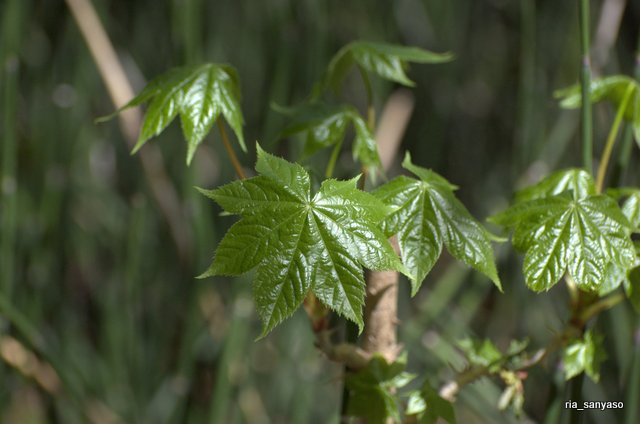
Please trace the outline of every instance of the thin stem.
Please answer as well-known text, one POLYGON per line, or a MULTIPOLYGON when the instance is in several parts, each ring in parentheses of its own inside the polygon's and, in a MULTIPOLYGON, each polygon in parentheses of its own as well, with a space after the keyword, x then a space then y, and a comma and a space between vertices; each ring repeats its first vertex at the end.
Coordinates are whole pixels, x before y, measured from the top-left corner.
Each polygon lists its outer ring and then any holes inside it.
MULTIPOLYGON (((86 43, 114 105, 117 110, 135 96, 133 88, 99 17, 90 0, 66 0, 67 5, 86 43)), ((138 153, 142 168, 154 199, 168 225, 182 263, 187 263, 190 259, 190 232, 183 215, 181 204, 174 186, 166 171, 161 153, 156 146, 148 145, 138 153)), ((130 149, 135 146, 142 121, 141 111, 137 108, 118 115, 121 130, 130 149)))
POLYGON ((340 140, 334 147, 331 154, 330 158, 325 171, 325 178, 332 178, 337 160, 339 156, 341 150, 342 144, 342 140, 340 140))
POLYGON ((225 130, 224 125, 220 117, 217 120, 218 128, 223 141, 224 146, 231 161, 238 178, 242 180, 247 178, 229 140, 225 130))
POLYGON ((367 98, 367 125, 370 131, 374 131, 375 127, 375 119, 376 121, 375 113, 375 109, 373 103, 373 92, 370 80, 366 72, 362 67, 358 66, 358 69, 362 78, 365 87, 367 98))
POLYGON ((606 172, 618 131, 623 118, 628 103, 634 88, 633 84, 630 83, 627 88, 622 101, 618 108, 613 124, 609 133, 599 166, 596 182, 596 189, 599 194, 602 191, 606 172))
POLYGON ((596 302, 586 307, 581 313, 579 317, 582 323, 586 323, 590 319, 595 316, 604 311, 611 308, 622 301, 627 297, 621 292, 615 294, 603 299, 596 302))
POLYGON ((589 4, 589 0, 580 0, 580 10, 581 56, 581 84, 582 102, 581 106, 582 124, 582 143, 583 165, 591 174, 592 170, 592 115, 590 93, 591 78, 590 57, 590 41, 589 4))
MULTIPOLYGON (((622 143, 616 165, 614 168, 611 180, 612 186, 619 186, 622 180, 624 173, 628 167, 632 149, 633 141, 633 126, 627 125, 624 132, 622 143)), ((634 77, 636 81, 640 81, 640 35, 637 41, 635 62, 634 71, 634 77)))

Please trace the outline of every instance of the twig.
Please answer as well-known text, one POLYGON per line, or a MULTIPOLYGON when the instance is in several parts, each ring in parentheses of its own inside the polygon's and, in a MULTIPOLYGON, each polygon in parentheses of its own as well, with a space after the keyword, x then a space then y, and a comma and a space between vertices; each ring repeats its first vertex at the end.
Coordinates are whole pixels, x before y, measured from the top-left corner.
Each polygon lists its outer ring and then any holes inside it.
MULTIPOLYGON (((87 45, 110 96, 115 109, 123 106, 127 101, 134 97, 134 91, 121 63, 90 0, 65 0, 87 45)), ((154 145, 150 145, 140 151, 139 155, 142 167, 153 196, 169 227, 170 232, 176 246, 179 257, 183 263, 187 262, 190 256, 189 228, 185 224, 177 193, 170 180, 165 169, 161 152, 154 145)), ((118 117, 121 129, 130 149, 135 146, 142 119, 140 109, 136 108, 120 113, 118 117)))

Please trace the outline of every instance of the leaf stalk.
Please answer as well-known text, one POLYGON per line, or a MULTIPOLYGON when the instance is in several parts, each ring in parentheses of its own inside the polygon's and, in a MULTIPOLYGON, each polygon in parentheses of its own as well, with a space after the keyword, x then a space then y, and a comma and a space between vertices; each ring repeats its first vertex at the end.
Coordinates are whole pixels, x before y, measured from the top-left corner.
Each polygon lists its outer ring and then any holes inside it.
POLYGON ((246 179, 246 174, 245 174, 241 165, 229 140, 223 123, 219 116, 216 121, 224 146, 231 161, 238 178, 242 180, 246 179))
POLYGON ((634 85, 630 83, 627 87, 622 101, 619 106, 612 126, 608 135, 607 139, 598 170, 596 182, 596 190, 598 193, 602 192, 606 172, 611 155, 622 120, 629 101, 634 88, 634 85))

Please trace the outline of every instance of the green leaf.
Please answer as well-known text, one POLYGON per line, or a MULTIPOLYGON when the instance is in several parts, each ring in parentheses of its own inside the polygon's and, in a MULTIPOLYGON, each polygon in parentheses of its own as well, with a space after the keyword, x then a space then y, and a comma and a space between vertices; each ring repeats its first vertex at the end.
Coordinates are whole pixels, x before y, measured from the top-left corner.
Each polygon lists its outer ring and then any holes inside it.
POLYGON ((151 137, 159 135, 173 120, 176 116, 180 116, 183 133, 188 145, 187 164, 190 163, 197 147, 202 141, 218 118, 222 114, 234 132, 242 149, 246 151, 242 130, 243 120, 240 104, 240 90, 238 77, 234 68, 227 65, 210 63, 202 65, 182 67, 173 69, 151 81, 138 95, 114 114, 104 119, 109 119, 116 114, 128 108, 149 102, 138 139, 132 153, 140 149, 151 137))
POLYGON ((580 169, 567 169, 558 171, 548 176, 536 184, 519 191, 516 195, 515 203, 524 202, 559 194, 567 191, 571 191, 574 199, 581 199, 596 194, 595 184, 590 174, 584 170, 580 169))
POLYGON ((527 285, 534 291, 548 290, 554 285, 568 272, 582 290, 598 290, 607 276, 607 272, 610 264, 626 269, 634 263, 635 253, 630 237, 630 225, 615 201, 608 196, 600 195, 591 195, 581 199, 574 199, 566 195, 557 195, 516 204, 499 214, 492 217, 491 221, 514 230, 512 242, 515 247, 525 253, 523 269, 527 285))
POLYGON ((625 292, 629 300, 636 312, 640 314, 640 266, 636 266, 628 272, 628 277, 625 281, 625 292))
POLYGON ((415 47, 409 47, 389 44, 360 41, 355 41, 343 47, 332 59, 328 67, 323 83, 323 87, 332 87, 337 93, 345 76, 354 65, 358 66, 364 71, 373 73, 384 79, 392 81, 407 86, 414 86, 413 82, 406 76, 405 71, 409 62, 420 63, 440 63, 447 62, 453 59, 453 55, 449 53, 435 53, 415 47))
POLYGON ((563 353, 563 362, 565 379, 568 380, 584 372, 595 382, 597 383, 599 379, 600 366, 606 357, 602 344, 603 340, 602 335, 593 333, 591 330, 587 330, 583 338, 574 341, 567 345, 563 353))
POLYGON ((406 415, 416 415, 420 424, 436 424, 440 419, 450 424, 455 424, 456 420, 453 406, 450 402, 439 396, 438 392, 430 385, 426 380, 420 391, 414 391, 410 392, 406 415))
POLYGON ((231 183, 211 191, 199 190, 218 203, 227 212, 241 215, 241 220, 232 226, 219 244, 212 264, 203 277, 215 275, 238 275, 257 267, 254 289, 254 296, 265 335, 297 309, 311 290, 326 305, 359 325, 361 331, 363 326, 362 309, 366 292, 362 266, 375 270, 389 269, 406 272, 378 224, 389 212, 388 208, 373 196, 356 188, 357 177, 347 181, 325 180, 315 195, 311 196, 309 176, 302 167, 266 153, 258 145, 257 177, 231 183))
POLYGON ((401 355, 396 362, 389 364, 382 356, 375 354, 364 369, 346 376, 345 386, 349 390, 348 415, 366 418, 368 423, 378 423, 383 424, 387 422, 387 418, 391 418, 396 422, 400 422, 400 415, 398 401, 395 393, 397 389, 403 387, 415 377, 403 371, 406 366, 406 354, 401 355))
POLYGON ((500 368, 500 363, 503 359, 503 355, 491 341, 487 339, 481 340, 468 338, 457 342, 469 361, 470 364, 484 367, 488 367, 491 372, 495 372, 500 368))
POLYGON ((387 235, 397 234, 402 259, 410 274, 413 296, 417 292, 424 279, 439 257, 444 244, 453 256, 489 277, 501 291, 501 286, 497 271, 488 233, 470 214, 453 193, 455 187, 442 177, 434 172, 412 164, 408 153, 402 165, 418 176, 419 180, 404 176, 398 177, 377 189, 373 194, 385 203, 396 208, 384 221, 384 228, 387 235))
MULTIPOLYGON (((613 102, 616 106, 620 105, 625 95, 625 93, 629 85, 633 86, 636 93, 632 93, 632 97, 636 95, 638 88, 638 84, 634 79, 627 76, 619 75, 615 75, 602 78, 592 79, 590 87, 590 98, 593 103, 605 100, 613 102)), ((569 109, 575 109, 580 107, 582 98, 581 91, 581 87, 578 83, 574 85, 557 91, 553 94, 556 98, 561 99, 560 103, 561 107, 569 109)), ((632 120, 633 116, 633 106, 630 104, 625 112, 625 116, 628 120, 632 120)))
POLYGON ((353 158, 369 170, 369 174, 375 183, 376 173, 383 171, 375 140, 367 125, 355 107, 349 105, 333 106, 318 102, 306 104, 292 112, 292 118, 290 123, 281 133, 280 137, 285 137, 300 133, 306 133, 304 155, 308 156, 324 148, 339 145, 343 142, 348 124, 353 124, 355 135, 352 148, 353 158))
MULTIPOLYGON (((635 141, 640 145, 640 84, 634 79, 627 76, 618 75, 592 80, 590 88, 590 97, 593 103, 605 100, 611 101, 617 109, 621 106, 628 88, 631 87, 630 100, 627 105, 624 112, 624 118, 633 125, 635 141)), ((580 107, 582 99, 580 86, 577 84, 570 87, 556 91, 555 96, 561 99, 560 107, 574 109, 580 107)))
POLYGON ((640 227, 640 190, 634 190, 626 199, 622 205, 622 211, 629 221, 633 229, 637 232, 640 227))

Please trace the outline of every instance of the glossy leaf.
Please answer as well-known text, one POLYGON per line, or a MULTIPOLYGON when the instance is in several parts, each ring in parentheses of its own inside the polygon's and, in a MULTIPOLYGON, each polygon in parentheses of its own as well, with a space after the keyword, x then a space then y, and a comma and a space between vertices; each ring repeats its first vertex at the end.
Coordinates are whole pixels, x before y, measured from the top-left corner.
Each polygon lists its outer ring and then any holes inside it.
POLYGON ((453 406, 450 402, 439 396, 438 392, 426 380, 422 387, 419 391, 414 391, 410 393, 406 413, 408 415, 415 415, 421 424, 433 424, 444 421, 450 424, 456 424, 455 412, 453 406))
POLYGON ((635 190, 629 194, 622 205, 622 211, 629 221, 634 231, 638 231, 640 228, 640 190, 635 190))
POLYGON ((232 226, 218 246, 212 265, 203 276, 222 275, 238 275, 257 267, 254 289, 254 296, 265 335, 297 309, 311 290, 326 306, 358 324, 361 330, 363 325, 362 310, 365 293, 365 285, 362 266, 375 270, 405 270, 378 225, 390 210, 373 196, 356 188, 357 177, 349 181, 326 180, 315 195, 311 196, 309 176, 302 167, 266 153, 258 145, 257 177, 231 183, 211 191, 200 190, 230 213, 241 215, 241 220, 232 226))
POLYGON ((631 229, 628 221, 614 200, 605 195, 591 195, 581 199, 574 199, 566 194, 541 198, 516 204, 505 211, 491 218, 493 222, 514 230, 512 241, 515 247, 525 253, 523 271, 527 285, 534 291, 548 290, 554 285, 568 272, 579 287, 585 290, 598 290, 606 278, 610 265, 626 269, 633 264, 635 257, 634 249, 630 238, 631 229))
POLYGON ((366 418, 368 423, 375 424, 385 424, 390 417, 396 423, 400 423, 400 412, 396 393, 397 389, 403 387, 416 377, 404 371, 406 364, 406 355, 401 355, 396 362, 389 364, 382 356, 375 354, 368 363, 367 367, 355 373, 347 375, 345 382, 346 387, 349 391, 348 415, 366 418))
POLYGON ((358 161, 366 168, 374 181, 377 172, 380 172, 382 168, 375 140, 366 123, 355 108, 349 105, 333 106, 322 103, 317 102, 308 104, 292 112, 292 119, 288 126, 282 131, 281 136, 285 137, 300 133, 306 133, 304 153, 306 157, 323 148, 334 146, 342 143, 349 123, 353 125, 355 135, 352 147, 353 158, 358 161))
POLYGON ((386 204, 396 208, 384 222, 385 231, 388 235, 397 234, 402 259, 410 274, 413 295, 417 292, 422 282, 441 254, 443 243, 453 256, 489 277, 501 291, 501 286, 497 271, 488 233, 470 214, 452 192, 456 187, 435 172, 412 164, 408 153, 402 165, 421 179, 416 179, 404 176, 400 176, 378 188, 373 194, 386 204))
POLYGON ((234 132, 242 149, 246 151, 242 130, 243 120, 240 104, 240 93, 239 80, 235 69, 228 65, 208 63, 203 65, 182 67, 173 69, 151 81, 134 99, 118 110, 116 114, 128 108, 149 102, 136 145, 133 152, 137 152, 151 137, 159 135, 179 114, 184 136, 188 145, 187 164, 190 163, 197 147, 202 141, 218 118, 222 114, 234 132))
POLYGON ((580 169, 567 169, 558 171, 546 177, 538 183, 519 191, 516 195, 515 203, 518 203, 560 194, 566 191, 571 191, 574 199, 581 199, 596 194, 595 184, 590 174, 584 170, 580 169))
POLYGON ((453 59, 453 55, 449 53, 434 53, 420 48, 395 45, 391 44, 360 41, 355 41, 342 48, 332 59, 328 67, 323 83, 324 87, 331 87, 334 91, 338 92, 344 78, 354 65, 366 72, 370 72, 382 78, 407 86, 415 85, 406 75, 405 71, 409 62, 420 63, 440 63, 447 62, 453 59))
MULTIPOLYGON (((621 75, 616 75, 592 80, 590 88, 590 96, 593 103, 605 100, 611 101, 616 108, 620 107, 628 89, 632 87, 631 97, 624 112, 624 118, 633 125, 636 142, 640 143, 640 84, 632 78, 621 75)), ((577 84, 570 87, 560 90, 555 93, 556 97, 561 99, 560 105, 565 108, 574 109, 580 107, 582 99, 580 86, 577 84)))
POLYGON ((603 339, 602 335, 593 333, 592 330, 587 330, 582 339, 576 340, 568 344, 565 348, 563 354, 563 364, 566 381, 584 372, 596 383, 599 381, 600 373, 600 366, 606 357, 602 345, 603 339))

